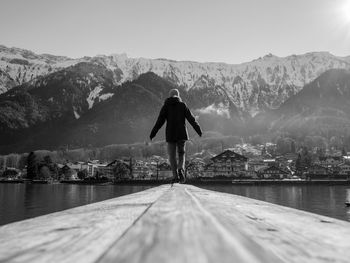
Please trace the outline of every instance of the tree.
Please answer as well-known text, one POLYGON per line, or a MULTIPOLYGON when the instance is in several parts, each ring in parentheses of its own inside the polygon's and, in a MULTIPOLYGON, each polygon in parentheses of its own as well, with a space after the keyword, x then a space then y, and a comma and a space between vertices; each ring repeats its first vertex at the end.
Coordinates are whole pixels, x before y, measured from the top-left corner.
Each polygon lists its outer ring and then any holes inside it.
POLYGON ((347 156, 347 150, 346 152, 345 147, 343 147, 342 150, 342 156, 347 156))
POLYGON ((130 171, 129 167, 123 162, 117 161, 113 169, 115 179, 122 179, 127 177, 130 171))
POLYGON ((291 153, 296 153, 296 149, 295 142, 293 139, 291 142, 291 153))
POLYGON ((38 163, 36 155, 34 152, 32 152, 28 155, 27 160, 27 178, 29 179, 33 179, 37 177, 38 175, 38 163))
POLYGON ((276 143, 277 151, 280 154, 284 154, 290 152, 291 147, 290 144, 289 139, 287 138, 279 138, 276 143))
POLYGON ((324 157, 325 156, 325 152, 324 148, 317 147, 316 154, 317 157, 320 158, 324 157))
POLYGON ((296 170, 302 173, 311 165, 311 159, 312 159, 307 147, 304 146, 299 153, 296 162, 296 170))
POLYGON ((42 166, 45 166, 49 169, 50 173, 50 177, 51 176, 56 179, 58 179, 58 173, 59 175, 58 168, 58 167, 56 163, 53 163, 53 162, 50 155, 45 155, 43 159, 42 166))
POLYGON ((3 172, 2 177, 8 178, 12 177, 10 178, 14 178, 18 176, 18 172, 16 170, 12 169, 7 169, 3 172))
POLYGON ((83 170, 79 171, 77 174, 77 175, 80 180, 84 180, 86 177, 87 179, 88 173, 86 169, 83 170))
POLYGON ((51 178, 51 173, 49 167, 48 167, 45 165, 41 166, 41 167, 39 171, 39 178, 41 179, 45 179, 43 180, 51 178))

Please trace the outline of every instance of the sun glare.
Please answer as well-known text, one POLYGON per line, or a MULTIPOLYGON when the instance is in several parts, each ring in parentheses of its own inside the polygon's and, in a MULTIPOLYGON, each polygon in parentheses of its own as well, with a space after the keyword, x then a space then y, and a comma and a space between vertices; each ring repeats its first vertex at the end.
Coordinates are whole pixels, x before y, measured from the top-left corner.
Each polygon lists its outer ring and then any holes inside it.
POLYGON ((345 1, 345 2, 341 9, 341 12, 343 16, 343 18, 345 21, 346 22, 350 24, 350 0, 349 0, 345 1))

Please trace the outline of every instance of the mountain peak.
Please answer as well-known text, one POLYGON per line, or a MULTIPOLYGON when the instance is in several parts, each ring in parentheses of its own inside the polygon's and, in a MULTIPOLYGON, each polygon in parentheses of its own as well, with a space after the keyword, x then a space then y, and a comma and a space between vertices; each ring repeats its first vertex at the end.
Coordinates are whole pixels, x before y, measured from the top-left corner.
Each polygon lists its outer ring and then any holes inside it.
POLYGON ((113 54, 109 55, 112 56, 114 58, 121 60, 127 60, 129 58, 127 54, 128 53, 122 52, 124 53, 117 54, 113 54))
POLYGON ((263 58, 272 58, 277 57, 277 56, 271 53, 266 54, 263 58))

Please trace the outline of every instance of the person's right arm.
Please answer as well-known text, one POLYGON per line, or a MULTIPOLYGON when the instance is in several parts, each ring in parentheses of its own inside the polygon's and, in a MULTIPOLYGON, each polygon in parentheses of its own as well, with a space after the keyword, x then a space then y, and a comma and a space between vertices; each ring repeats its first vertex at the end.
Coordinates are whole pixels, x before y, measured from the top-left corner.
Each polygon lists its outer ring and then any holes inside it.
POLYGON ((151 132, 150 137, 151 140, 155 137, 160 128, 162 127, 166 120, 166 109, 165 105, 163 105, 160 112, 157 120, 151 132))

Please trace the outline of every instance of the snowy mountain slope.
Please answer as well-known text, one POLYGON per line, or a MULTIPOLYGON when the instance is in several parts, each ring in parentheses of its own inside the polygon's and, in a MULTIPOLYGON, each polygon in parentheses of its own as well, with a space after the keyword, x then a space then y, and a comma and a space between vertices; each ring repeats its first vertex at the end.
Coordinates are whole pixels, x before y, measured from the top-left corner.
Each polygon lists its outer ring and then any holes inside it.
POLYGON ((338 57, 326 52, 314 52, 301 55, 293 55, 286 57, 279 57, 269 54, 253 61, 235 65, 220 63, 203 63, 187 61, 176 61, 164 59, 129 58, 126 54, 105 56, 86 57, 79 59, 47 55, 37 55, 30 51, 0 46, 0 93, 5 92, 15 86, 66 67, 82 62, 89 62, 101 65, 112 72, 114 85, 118 85, 135 79, 142 74, 151 71, 159 76, 172 82, 178 86, 184 87, 192 98, 194 104, 197 96, 205 99, 198 102, 197 107, 216 107, 220 104, 223 109, 228 109, 233 103, 242 113, 253 116, 258 113, 266 110, 278 108, 282 103, 302 89, 304 85, 312 81, 329 69, 350 69, 350 57, 338 57))
MULTIPOLYGON (((292 96, 277 109, 259 113, 253 118, 245 117, 227 97, 227 92, 202 77, 196 88, 186 90, 151 72, 143 74, 133 81, 128 81, 119 86, 115 86, 113 73, 103 65, 89 62, 83 62, 31 81, 0 95, 0 153, 21 152, 36 149, 56 149, 65 145, 74 147, 99 146, 117 143, 132 143, 146 140, 162 105, 170 89, 179 88, 184 102, 190 105, 204 131, 213 131, 226 135, 240 135, 244 136, 285 132, 298 136, 316 135, 326 137, 335 135, 340 136, 348 136, 350 129, 350 103, 350 70, 335 69, 327 71, 296 94, 292 96), (212 93, 200 93, 207 87, 212 88, 212 93), (230 105, 225 109, 224 101, 230 105)), ((160 139, 164 132, 160 131, 160 139)))
POLYGON ((350 71, 339 69, 333 69, 324 73, 313 81, 305 86, 298 94, 294 95, 285 102, 277 109, 258 114, 251 122, 255 127, 254 131, 265 128, 257 132, 269 132, 280 131, 287 132, 294 135, 314 135, 321 136, 325 138, 329 138, 333 136, 345 137, 349 137, 350 127, 350 71))
POLYGON ((111 98, 114 94, 114 87, 112 73, 104 67, 97 64, 86 62, 82 62, 55 72, 45 76, 38 77, 32 80, 14 88, 5 93, 0 95, 0 131, 17 130, 32 127, 41 123, 62 120, 74 122, 87 112, 96 104, 111 98))
POLYGON ((235 65, 231 65, 223 63, 202 63, 186 61, 173 61, 162 59, 155 59, 153 60, 141 58, 135 59, 122 55, 101 56, 92 58, 96 62, 101 63, 114 72, 117 84, 134 79, 141 74, 146 72, 151 71, 164 78, 170 80, 179 86, 183 86, 188 90, 195 89, 207 92, 218 86, 225 90, 227 94, 237 107, 244 111, 248 112, 252 115, 266 108, 276 108, 288 98, 292 95, 296 94, 306 84, 310 82, 329 69, 337 68, 350 69, 350 62, 348 58, 340 58, 326 52, 315 52, 297 56, 298 55, 294 55, 283 58, 275 56, 270 54, 251 62, 235 65))
POLYGON ((34 78, 52 73, 58 70, 75 64, 84 60, 82 59, 72 59, 61 56, 55 56, 46 54, 38 55, 30 51, 17 48, 10 48, 0 45, 0 94, 5 92, 16 86, 34 79, 34 78))

